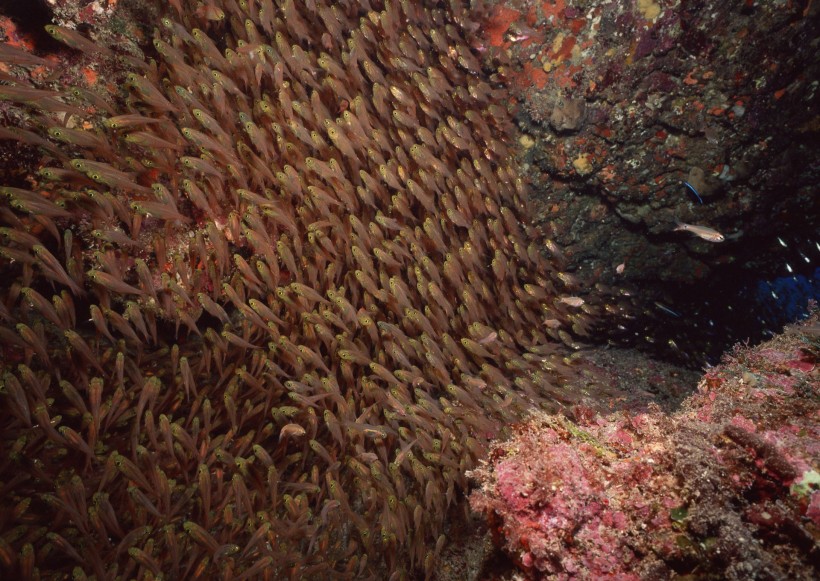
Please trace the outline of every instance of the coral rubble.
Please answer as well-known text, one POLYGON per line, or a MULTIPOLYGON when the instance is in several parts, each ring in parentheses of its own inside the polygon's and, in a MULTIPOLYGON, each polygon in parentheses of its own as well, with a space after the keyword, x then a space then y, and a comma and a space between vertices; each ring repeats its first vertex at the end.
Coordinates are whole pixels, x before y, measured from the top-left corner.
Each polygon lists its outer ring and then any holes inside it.
POLYGON ((0 190, 0 271, 5 279, 0 295, 0 569, 3 575, 86 578, 354 578, 432 574, 445 539, 444 519, 489 440, 533 405, 555 407, 576 397, 562 388, 575 366, 562 348, 587 328, 590 304, 572 300, 572 280, 539 254, 526 219, 524 188, 507 148, 511 122, 498 87, 490 84, 467 40, 477 28, 462 2, 177 1, 167 3, 146 59, 91 40, 69 27, 49 26, 50 34, 111 74, 92 89, 60 84, 60 71, 21 49, 5 46, 0 98, 8 124, 1 134, 41 153, 45 162, 35 175, 9 175, 0 190))

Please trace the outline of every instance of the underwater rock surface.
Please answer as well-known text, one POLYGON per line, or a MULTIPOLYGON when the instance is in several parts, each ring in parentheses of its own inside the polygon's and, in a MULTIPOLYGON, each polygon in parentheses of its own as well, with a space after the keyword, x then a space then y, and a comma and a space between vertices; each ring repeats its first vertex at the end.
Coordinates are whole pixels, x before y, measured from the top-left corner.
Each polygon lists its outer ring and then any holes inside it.
POLYGON ((816 39, 820 33, 819 7, 814 2, 682 1, 638 1, 511 0, 495 2, 484 30, 484 42, 490 54, 495 49, 509 56, 510 63, 497 73, 509 80, 520 107, 516 118, 532 182, 536 224, 567 253, 567 268, 599 295, 620 296, 617 289, 627 288, 637 320, 622 332, 610 324, 600 332, 653 347, 697 366, 716 357, 736 341, 757 340, 778 331, 777 320, 748 300, 744 289, 757 281, 795 274, 811 277, 820 260, 817 184, 820 177, 817 146, 820 66, 816 58, 816 39), (719 245, 674 230, 676 221, 715 228, 726 237, 719 245), (750 312, 753 325, 737 325, 738 313, 750 312), (656 300, 681 315, 678 321, 655 306, 656 300))
MULTIPOLYGON (((687 399, 680 410, 668 415, 656 407, 599 414, 577 407, 570 417, 537 413, 515 429, 514 437, 491 448, 486 464, 471 473, 479 488, 470 496, 471 507, 488 517, 491 537, 513 557, 514 569, 528 578, 595 579, 614 576, 620 579, 664 579, 682 576, 710 579, 816 579, 820 560, 820 425, 818 421, 820 394, 820 319, 815 315, 756 348, 738 347, 720 365, 704 373, 696 394, 687 399)), ((634 386, 624 386, 621 399, 635 402, 634 386)), ((493 579, 518 579, 511 571, 494 571, 493 579)))

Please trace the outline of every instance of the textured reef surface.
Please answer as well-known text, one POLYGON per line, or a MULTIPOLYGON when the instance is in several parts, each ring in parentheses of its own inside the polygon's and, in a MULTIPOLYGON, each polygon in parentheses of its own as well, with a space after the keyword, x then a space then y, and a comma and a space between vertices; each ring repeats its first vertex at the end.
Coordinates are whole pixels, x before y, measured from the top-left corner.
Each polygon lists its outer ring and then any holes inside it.
POLYGON ((698 392, 685 400, 679 411, 668 415, 652 404, 646 408, 635 399, 634 386, 623 385, 620 399, 632 405, 612 413, 598 414, 578 406, 569 416, 539 413, 516 427, 514 437, 491 448, 487 462, 471 474, 479 486, 469 498, 472 508, 488 516, 491 536, 513 557, 514 564, 495 578, 513 579, 517 570, 527 578, 584 579, 616 578, 621 579, 817 579, 820 558, 820 423, 820 367, 820 320, 816 315, 806 322, 789 327, 777 338, 753 348, 739 346, 718 366, 707 371, 698 385, 698 392))
POLYGON ((141 21, 157 25, 148 39, 131 39, 122 31, 133 24, 112 17, 100 39, 60 24, 46 27, 68 55, 56 61, 34 55, 24 41, 4 43, 0 90, 4 146, 16 148, 16 169, 8 156, 0 210, 0 368, 2 379, 0 418, 0 566, 6 575, 85 578, 380 578, 432 574, 445 540, 445 518, 466 486, 465 471, 474 467, 490 440, 534 406, 555 409, 582 396, 562 386, 578 373, 571 352, 595 309, 573 295, 575 283, 556 259, 543 258, 528 219, 525 190, 508 147, 513 128, 500 85, 489 81, 469 40, 478 28, 462 3, 242 1, 176 2, 142 7, 141 21))
POLYGON ((696 383, 700 374, 621 349, 584 350, 581 342, 640 338, 699 366, 704 354, 737 336, 716 315, 730 298, 719 282, 763 271, 772 284, 747 288, 800 310, 809 294, 793 290, 816 255, 806 243, 818 167, 810 137, 817 133, 816 3, 804 2, 550 1, 40 0, 0 6, 0 578, 417 579, 461 580, 509 576, 802 578, 817 559, 817 319, 758 350, 740 349, 696 383), (673 229, 677 220, 719 228, 725 239, 720 245, 673 229), (710 326, 709 346, 697 327, 710 326))
POLYGON ((600 297, 627 286, 640 318, 620 332, 614 324, 603 330, 693 361, 698 366, 750 335, 758 340, 777 330, 783 321, 748 298, 757 281, 801 275, 811 278, 820 261, 817 184, 820 179, 817 147, 820 65, 816 57, 816 40, 820 34, 820 6, 807 0, 788 2, 657 0, 634 1, 510 0, 494 2, 481 38, 488 51, 502 50, 510 59, 498 73, 510 81, 510 93, 520 103, 515 121, 523 133, 524 167, 531 180, 535 223, 566 252, 567 268, 600 297), (708 226, 721 232, 726 239, 717 245, 673 230, 677 221, 708 226), (678 318, 657 307, 656 301, 680 314, 678 318))

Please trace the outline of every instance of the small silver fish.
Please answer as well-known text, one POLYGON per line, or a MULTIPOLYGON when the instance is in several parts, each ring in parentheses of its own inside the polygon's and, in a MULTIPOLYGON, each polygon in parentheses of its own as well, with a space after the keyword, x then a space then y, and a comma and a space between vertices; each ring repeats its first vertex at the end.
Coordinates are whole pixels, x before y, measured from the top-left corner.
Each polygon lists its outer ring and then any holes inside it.
POLYGON ((677 318, 681 318, 681 314, 675 311, 663 304, 657 301, 654 302, 656 307, 668 314, 677 318))
POLYGON ((677 225, 674 231, 687 231, 701 238, 710 242, 721 242, 725 240, 725 237, 717 231, 708 227, 700 225, 694 225, 677 222, 677 225))
POLYGON ((578 307, 582 306, 585 302, 582 298, 575 296, 566 296, 560 298, 558 301, 573 307, 578 307))

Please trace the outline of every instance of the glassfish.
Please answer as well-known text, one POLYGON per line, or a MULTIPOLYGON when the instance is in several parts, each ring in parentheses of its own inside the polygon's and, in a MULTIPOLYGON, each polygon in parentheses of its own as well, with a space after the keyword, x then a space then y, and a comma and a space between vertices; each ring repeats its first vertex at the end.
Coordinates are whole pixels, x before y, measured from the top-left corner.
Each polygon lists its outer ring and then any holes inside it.
POLYGON ((675 231, 687 231, 701 238, 710 242, 721 242, 725 240, 725 237, 717 231, 708 227, 700 225, 694 225, 678 222, 674 230, 675 231))

